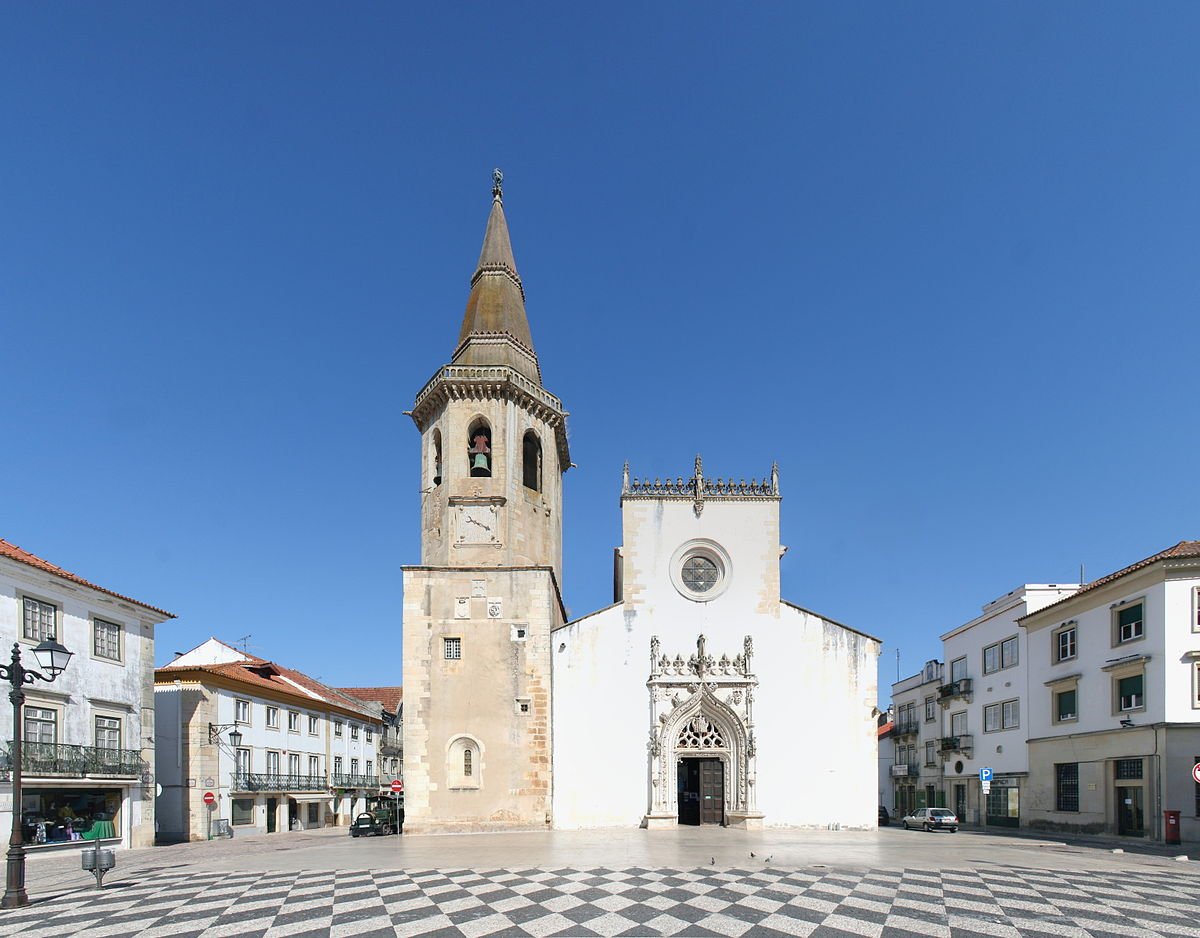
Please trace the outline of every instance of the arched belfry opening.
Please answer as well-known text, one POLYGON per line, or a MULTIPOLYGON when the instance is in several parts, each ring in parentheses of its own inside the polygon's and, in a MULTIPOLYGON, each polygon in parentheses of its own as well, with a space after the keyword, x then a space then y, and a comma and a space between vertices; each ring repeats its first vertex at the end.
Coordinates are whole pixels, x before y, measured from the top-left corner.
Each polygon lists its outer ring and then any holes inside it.
POLYGON ((651 721, 648 762, 650 803, 644 824, 652 828, 692 824, 747 825, 761 820, 755 801, 756 747, 753 726, 753 692, 758 683, 751 670, 753 647, 751 636, 745 636, 742 653, 731 659, 727 653, 717 658, 707 653, 705 636, 699 635, 695 654, 688 656, 663 654, 657 636, 651 639, 651 672, 648 684, 651 697, 651 721))
POLYGON ((435 487, 441 485, 443 476, 442 453, 442 438, 440 430, 436 428, 432 431, 430 443, 430 467, 431 485, 435 487))
POLYGON ((469 476, 474 477, 491 477, 494 455, 492 447, 492 436, 490 424, 483 418, 478 418, 471 423, 468 433, 468 444, 469 476))
POLYGON ((522 447, 523 459, 523 483, 525 488, 538 492, 542 491, 542 448, 540 440, 536 433, 531 429, 524 434, 522 447))

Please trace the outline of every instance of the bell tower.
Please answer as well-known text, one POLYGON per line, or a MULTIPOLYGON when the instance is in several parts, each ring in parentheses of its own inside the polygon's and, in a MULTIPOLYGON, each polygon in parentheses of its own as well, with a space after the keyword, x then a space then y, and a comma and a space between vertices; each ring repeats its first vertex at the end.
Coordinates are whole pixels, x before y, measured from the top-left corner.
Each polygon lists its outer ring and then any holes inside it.
POLYGON ((526 314, 524 288, 516 266, 503 205, 502 174, 493 172, 492 204, 457 343, 449 363, 441 367, 418 393, 410 414, 421 434, 421 563, 404 569, 405 809, 410 830, 545 828, 551 819, 550 631, 565 619, 561 595, 562 475, 570 465, 565 412, 560 401, 545 389, 526 314))

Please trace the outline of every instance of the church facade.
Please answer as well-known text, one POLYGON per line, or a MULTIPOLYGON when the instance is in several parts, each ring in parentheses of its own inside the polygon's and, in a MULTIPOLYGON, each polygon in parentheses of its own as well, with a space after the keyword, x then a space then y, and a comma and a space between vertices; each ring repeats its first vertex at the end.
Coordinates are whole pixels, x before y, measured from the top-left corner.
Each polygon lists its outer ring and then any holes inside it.
POLYGON ((706 478, 698 456, 690 479, 632 481, 626 466, 621 499, 624 544, 617 550, 614 605, 568 623, 561 593, 563 473, 571 466, 563 404, 543 387, 507 226, 498 172, 483 246, 454 353, 418 393, 411 415, 421 434, 421 563, 404 567, 403 640, 405 810, 409 831, 570 828, 639 825, 652 829, 688 824, 872 827, 876 824, 876 639, 780 599, 779 472, 751 484, 706 478))

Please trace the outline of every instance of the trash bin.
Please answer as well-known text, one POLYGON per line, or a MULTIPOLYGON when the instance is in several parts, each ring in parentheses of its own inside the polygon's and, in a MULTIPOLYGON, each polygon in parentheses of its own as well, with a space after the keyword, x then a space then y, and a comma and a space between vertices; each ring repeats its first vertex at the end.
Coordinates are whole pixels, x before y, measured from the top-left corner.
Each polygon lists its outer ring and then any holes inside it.
POLYGON ((1165 832, 1165 843, 1169 845, 1181 845, 1180 818, 1182 813, 1178 810, 1164 810, 1165 832))

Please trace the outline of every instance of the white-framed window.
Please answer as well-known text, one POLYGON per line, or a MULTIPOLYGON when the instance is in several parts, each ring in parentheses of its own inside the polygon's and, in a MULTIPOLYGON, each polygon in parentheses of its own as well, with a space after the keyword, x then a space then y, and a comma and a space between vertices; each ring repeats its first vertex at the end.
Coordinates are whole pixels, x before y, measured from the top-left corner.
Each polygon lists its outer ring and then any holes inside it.
POLYGON ((924 697, 924 718, 925 722, 933 722, 936 718, 936 700, 934 696, 924 697))
POLYGON ((112 717, 97 715, 95 719, 95 746, 100 749, 117 750, 121 748, 121 719, 112 717))
POLYGON ((1002 728, 1007 729, 1018 728, 1020 724, 1020 703, 1018 699, 1015 699, 1001 703, 1002 715, 1002 728))
POLYGON ((311 755, 308 758, 308 773, 310 777, 317 777, 320 775, 319 764, 319 757, 311 755))
POLYGON ((299 732, 300 714, 295 711, 289 710, 287 717, 287 728, 289 732, 299 732))
POLYGON ((517 698, 515 702, 515 711, 517 715, 526 716, 531 713, 531 700, 528 698, 517 698))
POLYGON ((451 739, 446 752, 446 776, 450 790, 474 790, 482 788, 482 775, 481 744, 472 737, 464 735, 451 739))
POLYGON ((1144 637, 1144 604, 1141 600, 1121 606, 1115 610, 1113 618, 1114 636, 1113 644, 1117 645, 1138 640, 1144 637))
POLYGON ((929 740, 925 742, 925 765, 931 766, 936 764, 937 756, 937 742, 933 740, 929 740))
POLYGON ((365 729, 365 741, 368 743, 372 743, 373 739, 373 734, 372 729, 369 727, 365 729))
POLYGON ((269 728, 278 728, 279 724, 279 708, 276 706, 272 706, 268 705, 266 708, 266 726, 269 728))
POLYGON ((350 738, 355 740, 359 739, 359 735, 360 729, 357 724, 350 724, 350 738))
POLYGON ((254 798, 235 798, 231 800, 231 824, 239 826, 253 824, 254 798))
POLYGON ((351 757, 350 762, 350 774, 353 776, 359 776, 359 759, 351 757))
POLYGON ((25 743, 46 744, 55 744, 57 740, 57 728, 58 716, 57 711, 46 707, 31 706, 27 704, 24 708, 24 739, 25 743))
POLYGON ((290 753, 288 756, 288 772, 290 776, 297 777, 300 775, 300 755, 295 753, 290 753))
POLYGON ((1077 655, 1077 628, 1072 624, 1053 633, 1054 651, 1053 661, 1057 663, 1074 659, 1077 655))
POLYGON ((1192 625, 1193 631, 1200 631, 1200 586, 1193 588, 1192 617, 1192 625))
POLYGON ((251 750, 248 748, 239 748, 236 753, 236 771, 239 776, 245 776, 251 773, 251 750))
POLYGON ((342 737, 344 730, 344 723, 336 719, 333 724, 334 728, 334 737, 342 737))
POLYGON ((333 773, 335 776, 339 776, 343 774, 342 770, 343 766, 343 757, 339 755, 334 757, 334 762, 333 773))
POLYGON ((955 736, 967 735, 967 719, 968 715, 967 711, 960 711, 953 714, 951 718, 951 734, 955 736))
POLYGON ((987 674, 1018 665, 1018 653, 1019 647, 1017 635, 985 647, 983 651, 983 673, 987 674))
POLYGON ((373 760, 366 760, 365 765, 365 773, 367 777, 374 776, 374 765, 373 760))
POLYGON ((1053 709, 1054 723, 1077 721, 1078 717, 1078 690, 1075 686, 1053 691, 1053 709))
POLYGON ((1116 678, 1116 691, 1118 699, 1118 709, 1122 712, 1141 710, 1144 706, 1144 672, 1124 677, 1116 678))
POLYGON ((57 607, 53 604, 29 597, 23 597, 23 636, 26 640, 39 643, 45 639, 57 639, 57 607))
POLYGON ((280 772, 280 754, 278 751, 268 750, 266 754, 267 775, 279 776, 280 772))
POLYGON ((308 719, 308 734, 315 736, 319 734, 319 724, 318 717, 309 714, 308 719))
POLYGON ((955 683, 965 679, 967 676, 967 658, 964 656, 952 661, 950 667, 951 679, 951 683, 955 683))
POLYGON ((242 699, 235 699, 235 723, 242 724, 250 724, 250 701, 242 699))
POLYGON ((96 658, 119 662, 122 660, 122 634, 123 630, 120 624, 97 618, 93 618, 93 653, 96 658))
POLYGON ((443 639, 444 660, 460 660, 462 657, 462 642, 460 637, 448 637, 443 639))

